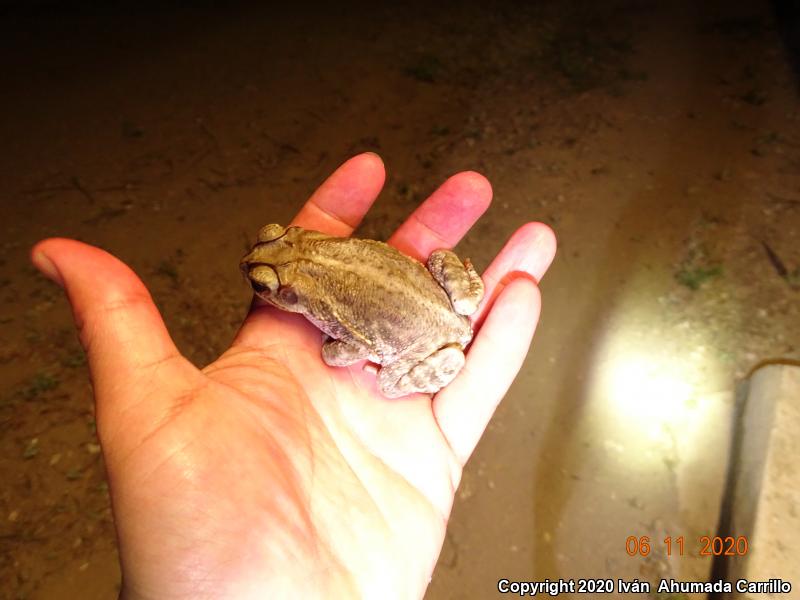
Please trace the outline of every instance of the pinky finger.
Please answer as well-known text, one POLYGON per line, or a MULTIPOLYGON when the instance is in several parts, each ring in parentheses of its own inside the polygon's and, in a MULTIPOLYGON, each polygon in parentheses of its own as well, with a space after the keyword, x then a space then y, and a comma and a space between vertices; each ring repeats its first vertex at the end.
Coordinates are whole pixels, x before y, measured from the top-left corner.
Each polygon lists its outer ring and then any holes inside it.
POLYGON ((466 364, 455 380, 434 398, 433 407, 434 415, 451 448, 462 465, 468 460, 495 411, 520 369, 529 349, 539 316, 541 305, 540 292, 534 281, 526 277, 518 277, 510 282, 502 291, 492 307, 469 350, 466 364))

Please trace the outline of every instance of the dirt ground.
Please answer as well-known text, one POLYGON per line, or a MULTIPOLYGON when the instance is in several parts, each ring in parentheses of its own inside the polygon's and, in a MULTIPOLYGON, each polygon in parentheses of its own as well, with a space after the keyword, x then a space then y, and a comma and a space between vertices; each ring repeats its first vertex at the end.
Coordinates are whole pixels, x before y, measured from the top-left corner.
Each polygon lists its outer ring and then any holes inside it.
POLYGON ((717 522, 736 384, 762 359, 800 356, 800 116, 795 78, 768 3, 680 2, 484 2, 445 8, 422 2, 400 9, 367 2, 327 7, 194 9, 32 10, 6 14, 0 38, 0 138, 5 146, 0 165, 0 599, 109 598, 118 587, 114 534, 86 367, 62 293, 32 269, 26 255, 35 240, 58 234, 100 245, 129 263, 149 286, 181 351, 201 366, 227 347, 246 310, 250 293, 236 266, 259 224, 286 221, 334 167, 358 151, 376 150, 388 167, 388 185, 359 234, 383 239, 446 177, 465 168, 483 172, 494 185, 495 204, 458 249, 483 268, 513 230, 528 220, 546 221, 559 235, 559 255, 542 285, 545 308, 533 350, 465 472, 442 555, 427 597, 434 599, 491 597, 498 579, 677 576, 703 580, 711 561, 693 556, 667 560, 663 546, 646 559, 625 554, 626 537, 714 534, 717 522))

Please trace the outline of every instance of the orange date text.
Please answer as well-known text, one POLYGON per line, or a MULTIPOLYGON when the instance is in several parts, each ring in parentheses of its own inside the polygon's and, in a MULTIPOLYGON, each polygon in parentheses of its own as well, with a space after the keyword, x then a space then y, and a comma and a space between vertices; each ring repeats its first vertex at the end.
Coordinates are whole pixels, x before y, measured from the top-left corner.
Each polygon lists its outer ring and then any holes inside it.
POLYGON ((687 542, 685 536, 672 537, 668 536, 663 540, 662 545, 656 545, 649 536, 631 536, 626 539, 625 546, 626 553, 630 556, 640 556, 645 557, 655 550, 659 551, 663 547, 664 553, 668 556, 682 556, 687 552, 700 557, 723 556, 745 556, 749 549, 749 543, 746 536, 711 536, 705 535, 698 537, 696 547, 691 548, 691 542, 687 542))

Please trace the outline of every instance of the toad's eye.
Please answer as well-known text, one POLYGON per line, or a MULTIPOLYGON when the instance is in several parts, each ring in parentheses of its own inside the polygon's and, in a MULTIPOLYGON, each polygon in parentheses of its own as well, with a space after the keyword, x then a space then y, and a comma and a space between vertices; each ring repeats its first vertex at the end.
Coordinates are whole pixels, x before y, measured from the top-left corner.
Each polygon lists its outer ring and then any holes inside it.
POLYGON ((270 295, 270 290, 268 286, 256 281, 252 281, 251 284, 254 291, 259 294, 270 295))
POLYGON ((278 296, 282 302, 288 305, 292 305, 297 303, 298 299, 296 292, 288 286, 285 286, 279 289, 278 296))
POLYGON ((286 231, 286 228, 277 224, 270 224, 261 228, 257 237, 259 243, 264 243, 276 240, 284 235, 286 231))
POLYGON ((252 288, 256 293, 267 296, 276 292, 279 287, 279 279, 277 274, 274 269, 266 265, 258 265, 251 268, 248 274, 252 288))

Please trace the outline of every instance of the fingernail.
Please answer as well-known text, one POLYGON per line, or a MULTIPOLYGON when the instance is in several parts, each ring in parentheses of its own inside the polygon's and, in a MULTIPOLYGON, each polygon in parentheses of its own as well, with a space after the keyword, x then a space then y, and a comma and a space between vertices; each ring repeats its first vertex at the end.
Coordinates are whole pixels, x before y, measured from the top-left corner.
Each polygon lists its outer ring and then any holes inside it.
POLYGON ((40 272, 63 288, 63 282, 59 272, 52 261, 43 252, 34 252, 31 258, 32 262, 40 271, 40 272))

